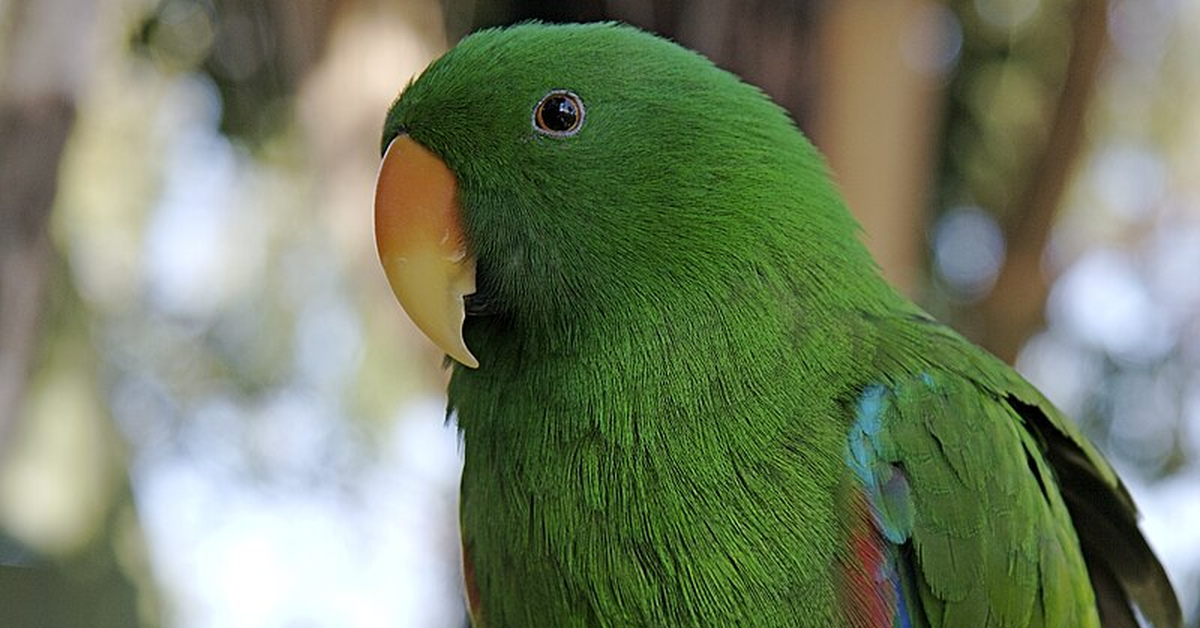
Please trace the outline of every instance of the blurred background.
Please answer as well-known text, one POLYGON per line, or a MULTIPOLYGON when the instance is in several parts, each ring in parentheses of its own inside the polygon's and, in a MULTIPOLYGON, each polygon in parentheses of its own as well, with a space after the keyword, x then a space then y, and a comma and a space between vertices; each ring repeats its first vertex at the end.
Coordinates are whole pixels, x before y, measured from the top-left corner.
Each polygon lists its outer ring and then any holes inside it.
POLYGON ((372 194, 383 114, 401 87, 431 59, 471 29, 521 20, 623 20, 675 38, 762 87, 787 108, 826 154, 889 279, 939 317, 1014 364, 1080 423, 1123 474, 1144 513, 1143 525, 1179 590, 1192 626, 1200 615, 1200 0, 696 0, 393 0, 0 0, 0 624, 6 626, 235 628, 462 627, 456 521, 458 447, 453 427, 444 424, 440 359, 394 304, 375 258, 371 229, 372 194))

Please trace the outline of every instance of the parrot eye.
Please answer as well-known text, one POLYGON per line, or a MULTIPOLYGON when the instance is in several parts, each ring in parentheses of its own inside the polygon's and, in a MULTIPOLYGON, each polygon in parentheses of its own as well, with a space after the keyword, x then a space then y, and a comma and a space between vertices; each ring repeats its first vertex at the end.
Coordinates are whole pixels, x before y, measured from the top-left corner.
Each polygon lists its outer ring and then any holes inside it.
POLYGON ((566 90, 554 90, 543 97, 534 110, 533 123, 536 129, 543 134, 555 137, 566 137, 576 134, 581 127, 584 119, 584 107, 582 102, 576 94, 566 90))

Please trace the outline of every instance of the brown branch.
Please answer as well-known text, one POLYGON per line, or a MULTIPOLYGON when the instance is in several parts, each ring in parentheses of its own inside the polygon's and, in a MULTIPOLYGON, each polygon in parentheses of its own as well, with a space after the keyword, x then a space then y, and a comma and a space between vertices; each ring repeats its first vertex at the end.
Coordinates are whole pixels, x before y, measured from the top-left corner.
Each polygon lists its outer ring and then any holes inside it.
POLYGON ((1101 62, 1108 43, 1106 2, 1079 0, 1076 4, 1074 39, 1062 91, 1058 100, 1049 134, 1027 187, 1019 197, 1025 210, 1007 230, 1008 255, 994 288, 978 307, 984 322, 982 344, 1001 359, 1013 363, 1021 346, 1043 323, 1044 308, 1051 280, 1044 272, 1042 260, 1058 208, 1085 138, 1085 114, 1093 95, 1101 62))
POLYGON ((0 91, 0 459, 19 418, 29 377, 36 356, 51 255, 48 233, 49 216, 56 193, 60 158, 75 119, 75 94, 87 72, 88 44, 95 19, 93 1, 46 2, 20 0, 12 5, 11 33, 0 91))
POLYGON ((0 191, 0 258, 0 446, 7 443, 24 399, 24 392, 36 351, 46 281, 50 259, 47 224, 55 189, 56 166, 74 115, 71 103, 55 100, 45 103, 28 103, 23 106, 9 103, 0 106, 0 191))

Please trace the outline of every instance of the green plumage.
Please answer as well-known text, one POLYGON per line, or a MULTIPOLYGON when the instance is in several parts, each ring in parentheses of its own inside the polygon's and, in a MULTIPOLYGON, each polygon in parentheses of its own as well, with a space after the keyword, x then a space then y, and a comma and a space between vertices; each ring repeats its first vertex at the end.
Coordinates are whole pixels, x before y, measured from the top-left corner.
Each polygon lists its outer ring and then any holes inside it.
POLYGON ((465 321, 464 337, 481 364, 477 371, 455 364, 449 394, 466 446, 461 498, 463 539, 478 591, 483 626, 1086 626, 1099 624, 1093 582, 1122 610, 1129 595, 1160 626, 1178 626, 1179 611, 1161 569, 1136 529, 1134 508, 1110 468, 1065 419, 1010 369, 930 319, 882 282, 818 154, 783 112, 759 92, 690 51, 630 28, 611 25, 551 26, 531 24, 470 35, 408 87, 387 116, 383 146, 402 131, 441 157, 456 177, 465 235, 477 265, 477 311, 465 321), (557 88, 577 93, 587 111, 578 134, 559 138, 537 131, 533 111, 543 97, 557 88), (1120 562, 1105 562, 1108 551, 1125 551, 1120 562))

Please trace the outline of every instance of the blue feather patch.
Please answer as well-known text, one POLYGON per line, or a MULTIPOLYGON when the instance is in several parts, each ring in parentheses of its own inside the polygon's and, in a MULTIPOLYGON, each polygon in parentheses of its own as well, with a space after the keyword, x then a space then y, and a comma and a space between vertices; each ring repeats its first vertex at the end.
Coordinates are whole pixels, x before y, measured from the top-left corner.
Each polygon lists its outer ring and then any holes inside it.
MULTIPOLYGON (((909 541, 913 527, 912 497, 907 477, 902 468, 895 464, 896 453, 888 438, 886 421, 894 415, 894 394, 882 384, 871 384, 864 389, 857 400, 855 418, 848 435, 846 454, 846 462, 861 484, 875 529, 884 539, 882 548, 884 559, 876 568, 875 577, 876 587, 887 587, 895 602, 895 615, 892 619, 893 628, 914 628, 905 583, 907 571, 900 554, 900 546, 909 541)), ((934 380, 927 374, 921 374, 921 381, 930 388, 934 387, 934 380)))
POLYGON ((865 389, 859 398, 854 422, 850 430, 846 455, 846 462, 862 484, 877 528, 891 543, 902 544, 908 540, 912 530, 912 504, 907 478, 900 468, 891 463, 884 425, 884 418, 891 405, 891 395, 883 385, 873 384, 865 389))

